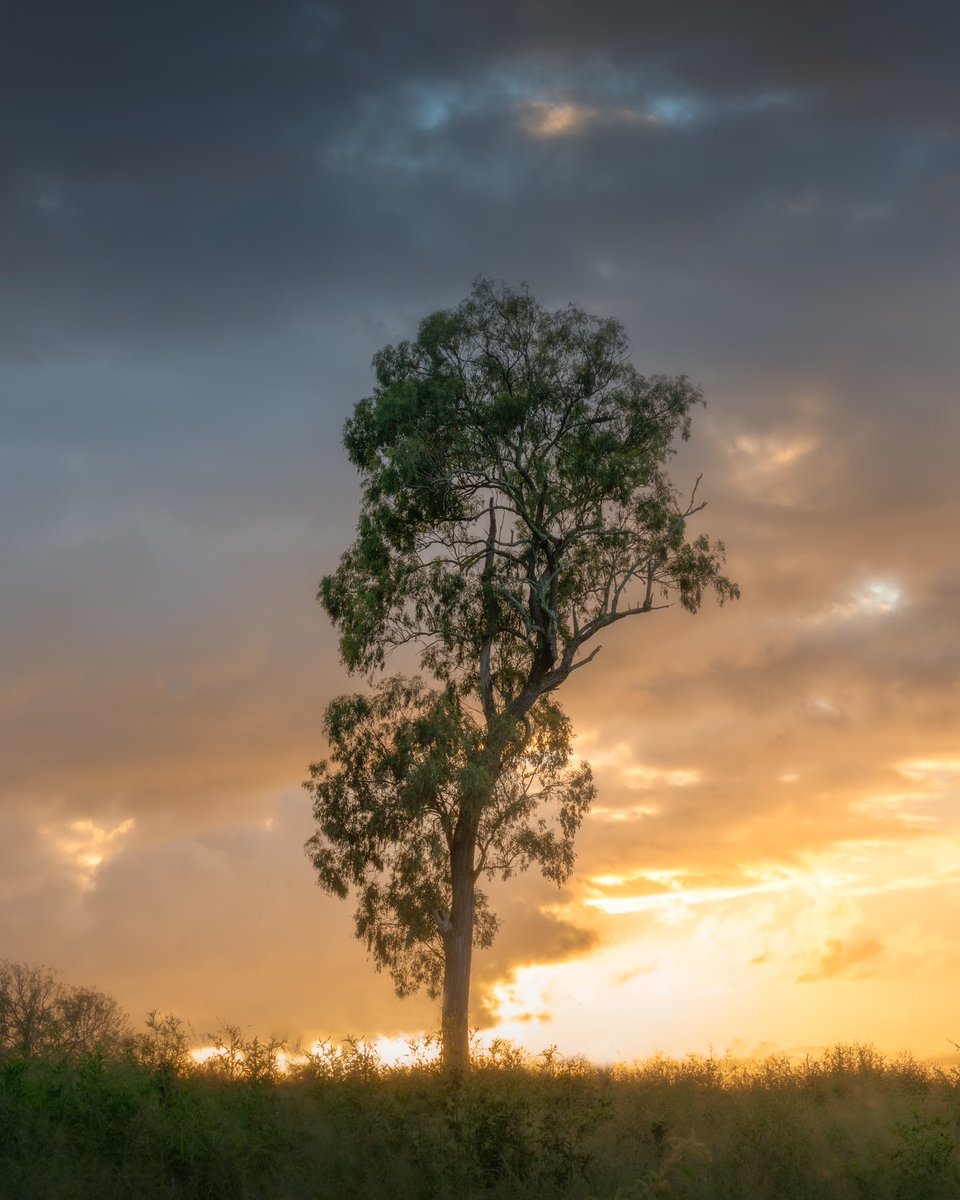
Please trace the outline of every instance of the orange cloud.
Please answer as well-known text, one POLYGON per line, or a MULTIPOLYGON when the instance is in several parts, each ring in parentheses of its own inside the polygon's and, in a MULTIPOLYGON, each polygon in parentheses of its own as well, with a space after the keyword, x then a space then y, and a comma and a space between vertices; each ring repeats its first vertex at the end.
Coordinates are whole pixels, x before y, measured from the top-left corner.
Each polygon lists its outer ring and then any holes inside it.
POLYGON ((875 937, 845 942, 840 939, 830 939, 816 966, 798 977, 798 982, 814 982, 836 978, 841 975, 853 974, 861 978, 871 973, 875 966, 863 970, 863 964, 873 962, 883 953, 883 945, 875 937))

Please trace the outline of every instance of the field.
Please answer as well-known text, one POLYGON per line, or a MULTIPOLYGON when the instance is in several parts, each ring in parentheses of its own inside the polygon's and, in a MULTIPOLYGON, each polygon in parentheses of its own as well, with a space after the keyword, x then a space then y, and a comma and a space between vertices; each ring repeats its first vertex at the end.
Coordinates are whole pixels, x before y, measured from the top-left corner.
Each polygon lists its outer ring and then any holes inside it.
POLYGON ((200 1066, 190 1065, 176 1027, 154 1018, 150 1034, 124 1055, 0 1057, 0 1200, 138 1200, 282 1198, 293 1200, 384 1200, 563 1197, 603 1200, 673 1197, 695 1200, 949 1200, 960 1197, 960 1069, 926 1067, 908 1058, 885 1059, 869 1046, 840 1047, 801 1063, 775 1058, 748 1065, 722 1058, 653 1059, 630 1067, 605 1069, 549 1052, 534 1061, 501 1044, 480 1057, 470 1079, 455 1085, 423 1057, 407 1068, 387 1068, 360 1046, 329 1047, 282 1074, 270 1043, 244 1042, 235 1029, 224 1039, 223 1052, 200 1066))

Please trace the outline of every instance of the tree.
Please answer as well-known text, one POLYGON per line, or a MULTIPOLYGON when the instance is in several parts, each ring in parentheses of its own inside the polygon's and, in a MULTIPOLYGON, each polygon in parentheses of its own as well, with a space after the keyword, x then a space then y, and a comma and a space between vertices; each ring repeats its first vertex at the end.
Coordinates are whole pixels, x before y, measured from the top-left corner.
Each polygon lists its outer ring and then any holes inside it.
POLYGON ((379 679, 372 693, 334 699, 324 715, 331 760, 315 764, 309 781, 318 828, 306 847, 325 889, 341 897, 357 890, 356 932, 403 995, 422 985, 442 995, 443 1060, 458 1071, 468 1063, 468 1008, 472 948, 489 945, 497 926, 479 882, 535 864, 558 884, 573 870, 573 839, 595 792, 587 764, 571 764, 572 730, 553 693, 599 654, 598 633, 629 617, 640 617, 678 602, 693 614, 710 588, 722 604, 739 590, 722 572, 725 548, 702 533, 688 540, 687 520, 705 506, 693 494, 683 502, 665 472, 676 438, 689 438, 691 413, 703 396, 685 377, 641 376, 631 363, 622 325, 572 308, 549 312, 528 292, 479 280, 463 304, 425 318, 414 341, 386 347, 375 356, 376 386, 346 424, 343 442, 364 486, 356 539, 320 586, 319 599, 338 630, 341 657, 348 670, 379 679), (419 649, 421 668, 434 682, 382 677, 388 653, 411 644, 419 649))
POLYGON ((0 964, 0 1050, 26 1056, 55 1052, 72 1057, 97 1051, 118 1052, 130 1037, 129 1021, 115 999, 95 988, 62 984, 50 968, 3 960, 0 964))

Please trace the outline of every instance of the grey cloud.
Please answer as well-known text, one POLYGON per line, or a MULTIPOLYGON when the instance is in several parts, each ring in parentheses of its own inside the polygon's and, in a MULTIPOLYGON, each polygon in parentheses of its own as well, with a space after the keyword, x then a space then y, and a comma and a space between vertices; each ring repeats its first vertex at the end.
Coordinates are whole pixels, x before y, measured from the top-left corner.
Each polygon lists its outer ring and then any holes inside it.
MULTIPOLYGON (((774 309, 780 324, 796 323, 814 298, 820 325, 804 332, 823 341, 836 307, 867 296, 905 236, 941 257, 951 208, 938 214, 917 180, 943 177, 943 120, 921 133, 875 108, 849 112, 850 78, 882 83, 893 102, 917 103, 916 57, 937 51, 936 20, 914 24, 891 72, 880 50, 887 9, 878 10, 866 40, 841 13, 830 24, 829 48, 817 38, 821 12, 790 38, 777 34, 750 3, 718 20, 709 6, 694 6, 680 19, 664 6, 625 16, 552 5, 549 19, 533 4, 478 15, 470 6, 422 14, 385 8, 380 14, 294 5, 231 8, 227 23, 216 7, 167 6, 148 18, 119 5, 46 12, 42 26, 24 5, 13 10, 6 88, 21 117, 22 139, 10 147, 6 196, 9 261, 18 280, 6 303, 8 352, 32 353, 48 345, 76 353, 78 338, 123 342, 198 338, 224 327, 279 322, 333 292, 342 299, 376 285, 398 300, 412 271, 460 291, 477 270, 545 272, 547 287, 566 287, 591 259, 626 262, 627 290, 671 301, 663 279, 696 279, 695 294, 727 292, 735 276, 739 307, 757 318, 774 309), (512 106, 530 96, 645 103, 690 82, 712 118, 685 128, 616 126, 590 137, 536 145, 519 127, 512 106), (783 104, 757 103, 779 79, 797 99, 783 104), (565 272, 550 268, 559 236, 568 259, 565 272), (770 295, 773 278, 790 281, 770 295)), ((701 301, 692 308, 700 338, 718 321, 728 336, 731 305, 701 301)), ((690 288, 675 300, 691 313, 690 288)))

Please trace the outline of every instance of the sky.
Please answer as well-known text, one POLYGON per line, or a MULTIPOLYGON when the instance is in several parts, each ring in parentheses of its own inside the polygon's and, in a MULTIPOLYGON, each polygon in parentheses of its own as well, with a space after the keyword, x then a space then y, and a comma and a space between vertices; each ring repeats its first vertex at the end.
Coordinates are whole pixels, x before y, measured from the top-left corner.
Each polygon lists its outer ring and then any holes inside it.
POLYGON ((690 375, 708 400, 670 470, 682 490, 703 472, 701 528, 725 542, 740 602, 623 622, 561 695, 600 791, 580 834, 575 874, 562 889, 528 875, 493 890, 502 934, 475 962, 472 1020, 489 1035, 611 1062, 664 1053, 802 1051, 848 1040, 945 1058, 960 1038, 960 723, 958 399, 960 11, 936 0, 777 6, 751 0, 671 2, 302 3, 9 0, 0 22, 0 957, 46 964, 112 993, 138 1022, 151 1008, 179 1013, 202 1038, 224 1020, 266 1037, 399 1036, 437 1027, 436 1005, 424 996, 400 1001, 353 936, 352 908, 318 890, 302 845, 313 829, 303 778, 325 749, 320 722, 327 701, 364 683, 346 675, 315 591, 353 537, 360 489, 340 442, 344 420, 372 387, 371 356, 465 296, 477 275, 528 286, 549 308, 573 304, 623 322, 641 372, 690 375))

